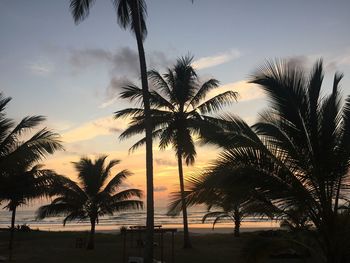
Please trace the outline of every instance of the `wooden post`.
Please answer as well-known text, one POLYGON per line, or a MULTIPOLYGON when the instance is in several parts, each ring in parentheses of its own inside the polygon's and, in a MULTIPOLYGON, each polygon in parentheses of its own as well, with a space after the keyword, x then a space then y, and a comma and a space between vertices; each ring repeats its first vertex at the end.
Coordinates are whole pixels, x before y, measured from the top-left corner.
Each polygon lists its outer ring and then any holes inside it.
POLYGON ((138 255, 141 256, 141 250, 143 241, 142 238, 141 234, 141 230, 139 230, 138 233, 137 248, 138 246, 138 255))
POLYGON ((174 263, 175 262, 174 259, 174 231, 172 231, 172 242, 171 247, 172 245, 171 256, 171 262, 174 263))
POLYGON ((130 248, 133 248, 133 231, 131 231, 130 234, 131 235, 130 240, 130 248))
POLYGON ((124 231, 122 232, 123 240, 123 263, 126 263, 126 231, 124 231))
POLYGON ((161 263, 165 262, 164 261, 164 256, 163 258, 164 254, 163 248, 164 250, 163 241, 163 232, 161 232, 160 241, 161 256, 161 263))

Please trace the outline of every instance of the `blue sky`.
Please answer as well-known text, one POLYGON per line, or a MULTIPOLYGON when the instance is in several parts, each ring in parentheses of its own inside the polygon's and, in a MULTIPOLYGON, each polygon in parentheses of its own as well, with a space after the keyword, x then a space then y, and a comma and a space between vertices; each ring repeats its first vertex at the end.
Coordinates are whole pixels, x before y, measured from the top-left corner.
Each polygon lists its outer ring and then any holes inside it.
MULTIPOLYGON (((47 116, 47 126, 61 133, 65 142, 66 152, 57 154, 46 163, 62 173, 75 177, 69 161, 74 161, 82 155, 92 156, 104 153, 124 160, 124 165, 136 173, 131 184, 144 188, 144 156, 142 150, 131 156, 126 153, 133 140, 119 142, 117 136, 125 126, 125 122, 111 120, 112 112, 129 105, 115 98, 118 92, 117 86, 127 80, 138 82, 138 67, 136 41, 130 32, 121 30, 116 22, 116 17, 110 1, 96 1, 88 18, 79 25, 75 25, 69 11, 69 1, 39 0, 24 1, 16 0, 0 0, 0 90, 7 96, 12 96, 13 100, 8 108, 8 115, 19 120, 24 115, 39 114, 47 116)), ((266 99, 259 89, 246 83, 251 73, 267 59, 284 58, 292 59, 308 67, 318 58, 323 57, 327 69, 324 91, 329 90, 332 76, 337 69, 345 74, 342 84, 344 94, 350 94, 350 15, 350 1, 296 0, 235 1, 229 0, 195 0, 193 4, 188 0, 149 0, 148 5, 148 36, 145 42, 146 54, 149 66, 161 71, 175 62, 176 58, 190 53, 195 56, 195 64, 202 79, 214 77, 221 81, 223 88, 238 90, 241 94, 241 101, 226 109, 243 117, 251 123, 266 105, 266 99)), ((155 151, 156 184, 159 188, 159 197, 165 197, 176 185, 177 180, 173 154, 170 150, 162 153, 155 151)), ((196 167, 188 169, 189 173, 204 166, 216 156, 216 150, 210 149, 211 154, 203 156, 200 149, 196 167)))

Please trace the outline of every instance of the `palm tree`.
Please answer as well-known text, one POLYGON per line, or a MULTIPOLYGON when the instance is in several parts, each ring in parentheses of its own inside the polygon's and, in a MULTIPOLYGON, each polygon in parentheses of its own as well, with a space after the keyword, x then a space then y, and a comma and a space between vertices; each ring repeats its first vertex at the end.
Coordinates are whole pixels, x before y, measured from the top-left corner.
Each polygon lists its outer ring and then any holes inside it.
POLYGON ((280 226, 285 228, 289 230, 290 231, 299 232, 311 229, 312 227, 312 223, 311 223, 306 210, 304 207, 291 207, 290 209, 286 210, 281 213, 281 219, 280 226))
POLYGON ((15 225, 16 211, 19 206, 25 205, 30 201, 37 198, 49 196, 50 194, 50 188, 55 179, 56 175, 53 171, 46 169, 42 169, 42 165, 34 165, 32 168, 18 167, 17 172, 13 171, 12 173, 5 177, 2 183, 5 187, 0 195, 0 200, 6 201, 8 202, 5 208, 12 212, 9 247, 10 253, 10 258, 12 255, 13 245, 15 225))
MULTIPOLYGON (((207 219, 214 218, 213 225, 213 230, 216 223, 220 222, 223 219, 228 219, 234 221, 234 236, 237 237, 240 235, 240 226, 243 219, 248 216, 266 216, 271 218, 279 212, 270 201, 266 199, 262 193, 255 189, 249 189, 249 185, 245 182, 241 181, 232 187, 229 181, 224 179, 227 175, 228 170, 221 174, 216 170, 209 167, 201 176, 193 176, 187 180, 188 187, 184 194, 185 196, 185 202, 187 207, 195 205, 206 205, 209 210, 214 207, 217 211, 210 211, 203 216, 202 223, 204 223, 207 219)), ((170 205, 168 214, 175 215, 181 210, 181 193, 175 191, 172 195, 172 201, 170 205)))
MULTIPOLYGON (((126 29, 129 28, 135 35, 137 42, 139 57, 141 76, 143 102, 145 111, 145 122, 146 152, 146 177, 147 199, 147 227, 145 253, 145 262, 149 263, 153 262, 153 248, 154 238, 153 234, 154 228, 154 219, 153 166, 152 143, 152 125, 150 115, 150 110, 149 93, 147 77, 147 69, 143 41, 146 37, 147 33, 147 29, 145 19, 147 12, 146 4, 144 0, 112 0, 113 4, 117 14, 118 22, 122 28, 126 29)), ((70 0, 70 8, 76 24, 83 20, 88 16, 91 5, 96 1, 94 0, 70 0)))
POLYGON ((307 216, 315 226, 320 237, 320 244, 325 256, 325 262, 340 262, 342 254, 339 250, 341 246, 336 234, 342 226, 338 223, 339 213, 339 206, 349 193, 350 135, 350 96, 346 99, 343 105, 340 95, 339 83, 342 78, 341 74, 335 73, 331 95, 320 96, 321 87, 324 75, 322 61, 318 61, 307 77, 302 68, 283 61, 274 63, 268 63, 253 75, 251 82, 259 85, 266 93, 270 100, 270 109, 263 113, 259 122, 250 127, 240 118, 233 116, 226 116, 226 122, 222 126, 226 131, 219 135, 215 135, 207 140, 221 146, 225 149, 216 162, 216 168, 230 168, 231 172, 239 175, 230 178, 232 184, 244 179, 250 181, 251 187, 260 189, 282 212, 294 207, 302 207, 307 212, 307 216))
POLYGON ((67 221, 89 219, 91 224, 91 229, 87 249, 94 249, 94 241, 95 227, 99 221, 99 217, 106 215, 113 215, 113 213, 135 208, 142 208, 143 202, 139 200, 130 199, 133 197, 142 198, 142 191, 138 189, 129 189, 118 192, 117 191, 125 180, 132 173, 127 170, 123 170, 116 174, 108 182, 112 168, 120 162, 119 160, 111 160, 108 164, 104 164, 107 156, 102 156, 93 161, 88 158, 81 158, 79 162, 73 163, 78 173, 79 182, 77 183, 63 176, 53 190, 57 196, 50 204, 40 207, 37 212, 37 218, 42 219, 46 217, 61 215, 66 216, 62 223, 65 225, 67 221))
POLYGON ((59 140, 59 135, 50 131, 45 128, 41 129, 28 139, 23 141, 23 135, 30 131, 42 123, 46 119, 41 116, 29 116, 24 118, 16 125, 12 119, 7 118, 4 111, 11 98, 5 97, 0 93, 0 190, 0 203, 3 201, 8 201, 7 207, 12 213, 11 232, 9 248, 11 257, 12 255, 16 209, 19 206, 34 198, 46 195, 46 187, 52 178, 53 174, 51 170, 44 170, 36 163, 52 153, 63 148, 59 140))
POLYGON ((240 226, 244 216, 239 206, 235 206, 233 207, 228 209, 224 209, 221 211, 212 211, 205 214, 202 219, 203 224, 206 220, 211 218, 214 219, 212 229, 214 229, 216 223, 217 223, 221 220, 226 219, 230 220, 234 222, 234 236, 239 238, 240 234, 240 226))
MULTIPOLYGON (((187 165, 194 164, 196 153, 193 136, 204 136, 208 131, 214 129, 215 118, 206 115, 221 109, 226 105, 237 99, 237 93, 232 91, 228 91, 215 96, 205 101, 204 100, 208 92, 218 87, 219 83, 216 79, 211 79, 201 84, 195 71, 191 65, 193 57, 188 56, 179 59, 172 69, 168 69, 166 74, 162 75, 158 72, 153 70, 149 72, 149 77, 153 82, 155 89, 150 92, 151 111, 153 130, 153 137, 160 139, 159 147, 164 151, 170 144, 175 151, 178 163, 180 190, 182 194, 182 206, 184 230, 184 248, 191 248, 190 238, 189 240, 187 213, 184 197, 184 180, 182 160, 184 159, 187 165)), ((131 116, 132 120, 129 127, 119 137, 124 139, 137 134, 143 133, 145 129, 145 111, 141 108, 130 108, 119 111, 115 113, 115 118, 127 117, 131 116)), ((142 94, 142 90, 132 84, 123 88, 121 95, 122 98, 134 101, 141 98, 142 94)), ((131 148, 133 150, 144 144, 146 139, 144 137, 131 148)))

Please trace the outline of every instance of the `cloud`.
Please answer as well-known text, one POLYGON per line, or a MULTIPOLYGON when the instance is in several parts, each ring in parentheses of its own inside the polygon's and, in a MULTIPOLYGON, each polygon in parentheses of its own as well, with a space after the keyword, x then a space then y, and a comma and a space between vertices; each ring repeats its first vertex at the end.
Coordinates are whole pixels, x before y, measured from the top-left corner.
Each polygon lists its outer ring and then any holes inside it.
MULTIPOLYGON (((85 49, 81 50, 75 49, 70 50, 70 57, 69 61, 75 70, 82 70, 86 69, 90 67, 95 67, 96 63, 105 64, 109 68, 111 76, 115 76, 115 74, 121 75, 127 75, 130 79, 130 77, 137 78, 139 77, 139 59, 138 52, 128 47, 123 47, 114 51, 104 50, 106 49, 93 48, 85 49)), ((149 68, 157 67, 165 67, 170 65, 173 61, 169 59, 163 52, 157 51, 150 51, 147 55, 147 63, 149 68)))
MULTIPOLYGON (((105 66, 109 70, 110 80, 108 85, 106 88, 105 97, 99 108, 105 108, 110 106, 116 102, 119 92, 119 88, 127 83, 131 83, 139 80, 140 76, 138 52, 128 47, 122 47, 122 48, 112 51, 97 48, 83 49, 82 50, 74 49, 70 50, 70 54, 69 63, 73 66, 73 70, 79 72, 101 65, 105 66)), ((165 53, 158 51, 151 51, 147 53, 147 64, 149 69, 158 68, 156 69, 167 67, 173 64, 174 60, 167 57, 165 53)))
POLYGON ((223 85, 209 93, 208 98, 215 96, 219 94, 230 90, 233 91, 238 92, 238 101, 240 102, 245 101, 249 101, 257 99, 261 99, 265 97, 265 95, 262 89, 257 86, 257 85, 249 83, 246 81, 237 81, 239 82, 234 82, 223 85))
POLYGON ((28 64, 27 67, 30 71, 32 73, 36 75, 38 75, 42 76, 51 74, 54 71, 54 67, 52 63, 40 61, 39 62, 31 63, 28 64))
POLYGON ((222 64, 226 63, 230 61, 238 58, 241 56, 241 52, 236 49, 235 49, 230 50, 230 51, 212 56, 204 57, 197 60, 193 62, 192 66, 197 69, 201 69, 213 67, 222 64))
POLYGON ((112 77, 108 86, 106 90, 106 98, 104 102, 98 107, 101 108, 105 108, 110 106, 115 103, 118 99, 120 90, 120 88, 129 84, 133 82, 128 78, 125 76, 121 76, 123 77, 112 77))
POLYGON ((73 68, 77 72, 81 72, 91 68, 96 67, 96 65, 102 65, 108 68, 111 78, 118 74, 127 75, 133 78, 137 77, 139 74, 139 68, 138 53, 128 47, 123 47, 112 52, 108 50, 98 48, 78 49, 74 49, 70 50, 70 56, 69 61, 73 68))
POLYGON ((300 56, 287 57, 286 59, 289 66, 294 67, 308 67, 310 63, 311 57, 303 55, 298 55, 300 56))
POLYGON ((177 165, 176 161, 168 160, 170 159, 155 158, 154 160, 157 165, 162 166, 175 166, 177 165))
POLYGON ((107 51, 102 49, 96 49, 92 48, 90 49, 78 50, 76 49, 70 50, 70 63, 76 68, 84 69, 90 66, 94 63, 99 62, 110 62, 112 55, 111 51, 107 51))
POLYGON ((305 55, 293 56, 287 57, 285 58, 290 65, 294 66, 298 66, 302 68, 306 71, 310 71, 313 67, 315 62, 319 60, 319 59, 323 59, 323 63, 325 71, 332 71, 337 70, 339 66, 349 66, 350 64, 350 48, 343 51, 341 55, 333 54, 315 54, 305 55))
POLYGON ((332 60, 333 63, 338 64, 342 66, 349 66, 350 64, 350 47, 347 48, 341 52, 341 54, 337 56, 334 56, 332 60))
POLYGON ((168 190, 169 189, 165 186, 157 186, 155 187, 154 188, 154 192, 164 192, 168 190))
POLYGON ((62 140, 67 143, 72 143, 80 141, 89 140, 94 138, 98 136, 109 135, 114 134, 119 132, 125 128, 127 123, 128 122, 120 120, 116 120, 111 116, 106 117, 87 122, 82 124, 78 127, 72 129, 62 134, 62 140))
POLYGON ((350 54, 347 56, 345 56, 340 59, 339 64, 344 65, 350 65, 350 54))

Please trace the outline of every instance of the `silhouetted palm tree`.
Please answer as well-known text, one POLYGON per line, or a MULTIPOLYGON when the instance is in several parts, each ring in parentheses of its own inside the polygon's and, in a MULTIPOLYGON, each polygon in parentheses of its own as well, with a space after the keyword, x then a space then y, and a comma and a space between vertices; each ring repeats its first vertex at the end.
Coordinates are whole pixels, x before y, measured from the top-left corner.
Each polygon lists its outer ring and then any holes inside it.
MULTIPOLYGON (((153 128, 153 136, 160 139, 159 147, 164 150, 167 146, 171 145, 176 153, 178 165, 181 193, 184 193, 184 181, 182 159, 185 159, 187 165, 194 164, 196 153, 193 136, 203 136, 210 129, 214 128, 214 118, 206 115, 221 109, 226 105, 237 99, 237 93, 232 91, 227 91, 205 101, 204 100, 210 91, 218 87, 219 82, 215 79, 211 79, 201 84, 194 69, 191 65, 192 61, 192 57, 187 56, 179 59, 172 69, 168 69, 166 74, 162 75, 156 71, 149 71, 149 78, 152 80, 156 90, 150 92, 151 111, 153 128)), ((132 116, 132 120, 129 127, 119 137, 124 139, 137 134, 143 133, 145 128, 144 113, 143 109, 137 108, 129 108, 115 113, 116 118, 132 116)), ((142 97, 141 89, 129 84, 121 93, 121 97, 133 101, 142 97)), ((184 247, 187 248, 191 247, 188 230, 187 213, 185 202, 183 198, 183 208, 182 206, 184 229, 184 247)), ((135 149, 145 143, 145 138, 135 144, 131 149, 135 149)))
POLYGON ((37 212, 37 218, 42 219, 46 217, 61 215, 65 216, 63 223, 65 225, 67 221, 76 220, 89 219, 91 224, 91 229, 87 249, 94 249, 94 244, 95 226, 101 216, 108 215, 112 215, 116 212, 136 208, 142 208, 143 202, 139 200, 134 200, 129 198, 136 197, 141 198, 143 192, 138 189, 129 189, 118 192, 117 191, 125 180, 131 173, 127 170, 123 170, 115 175, 108 181, 111 174, 111 169, 120 162, 117 160, 111 160, 108 164, 104 164, 107 156, 102 156, 93 161, 87 158, 81 158, 79 162, 74 163, 75 168, 78 172, 79 183, 77 183, 65 177, 61 177, 59 182, 55 187, 54 192, 58 197, 53 200, 51 204, 40 207, 37 212))
POLYGON ((317 62, 308 77, 300 67, 283 62, 269 63, 258 71, 252 78, 251 82, 260 85, 268 96, 271 104, 270 109, 264 113, 258 123, 250 127, 240 118, 227 116, 225 126, 226 132, 212 137, 210 140, 226 149, 216 162, 216 166, 230 168, 231 172, 243 175, 231 177, 232 182, 249 178, 252 188, 260 188, 282 211, 294 207, 304 207, 307 215, 318 230, 326 262, 340 262, 341 255, 340 246, 336 234, 341 226, 337 221, 339 210, 339 204, 349 193, 350 135, 350 96, 346 99, 343 106, 340 95, 339 83, 342 78, 342 74, 335 74, 331 94, 326 96, 320 94, 323 77, 322 61, 317 62))
MULTIPOLYGON (((141 76, 142 89, 144 109, 145 109, 145 123, 146 127, 145 131, 146 143, 146 177, 147 199, 147 234, 145 250, 145 263, 153 263, 153 248, 154 212, 153 173, 152 139, 152 127, 150 115, 150 109, 149 94, 147 76, 147 69, 143 41, 146 37, 147 33, 147 29, 145 21, 145 17, 147 13, 147 8, 144 0, 112 0, 115 10, 116 10, 118 22, 124 29, 129 28, 135 35, 137 42, 139 57, 141 76)), ((75 22, 77 23, 83 20, 88 16, 91 5, 94 4, 95 0, 70 0, 70 6, 75 22)))
MULTIPOLYGON (((209 167, 201 176, 194 176, 187 180, 187 188, 184 193, 185 197, 185 202, 187 207, 197 205, 205 204, 209 210, 213 208, 217 211, 209 212, 203 216, 202 220, 203 224, 208 218, 214 218, 213 225, 213 230, 216 223, 220 222, 223 219, 231 219, 234 223, 234 236, 240 236, 240 225, 245 216, 266 216, 272 218, 275 214, 279 212, 276 208, 270 201, 266 199, 262 193, 255 189, 250 189, 248 184, 242 180, 232 187, 229 180, 225 180, 227 175, 231 171, 227 170, 222 174, 216 170, 209 167)), ((170 205, 168 214, 175 215, 181 210, 181 193, 177 192, 172 193, 172 201, 170 205)))
POLYGON ((12 213, 11 233, 10 242, 10 257, 12 256, 15 216, 17 207, 24 204, 29 200, 45 195, 47 190, 45 186, 49 183, 48 179, 54 174, 48 170, 41 170, 37 163, 48 155, 63 148, 59 140, 59 135, 44 128, 37 132, 27 140, 23 140, 23 136, 42 123, 46 119, 41 116, 31 116, 23 118, 17 125, 12 119, 6 117, 4 110, 12 98, 5 97, 0 92, 0 186, 0 201, 9 201, 7 207, 12 213))
MULTIPOLYGON (((50 188, 55 179, 56 175, 53 171, 45 169, 41 169, 43 165, 36 165, 30 168, 21 167, 17 167, 17 171, 13 170, 10 175, 5 177, 2 183, 5 188, 0 194, 0 199, 8 202, 5 208, 12 212, 11 223, 11 231, 9 247, 10 251, 12 251, 13 247, 15 225, 16 211, 18 207, 25 205, 30 201, 37 198, 48 196, 50 195, 50 188)), ((9 255, 12 256, 12 253, 9 255)))
MULTIPOLYGON (((240 234, 240 226, 243 219, 245 215, 243 214, 244 212, 240 210, 240 208, 238 205, 230 208, 225 208, 221 211, 210 211, 204 215, 202 219, 202 223, 209 219, 214 219, 212 228, 214 229, 215 225, 219 222, 224 219, 226 219, 230 220, 234 222, 234 236, 239 238, 240 234)), ((248 213, 247 216, 249 215, 248 213)))
POLYGON ((305 230, 309 230, 313 226, 311 222, 310 221, 307 211, 304 207, 292 207, 282 212, 281 215, 281 219, 280 226, 285 228, 289 230, 289 231, 300 232, 305 230))

